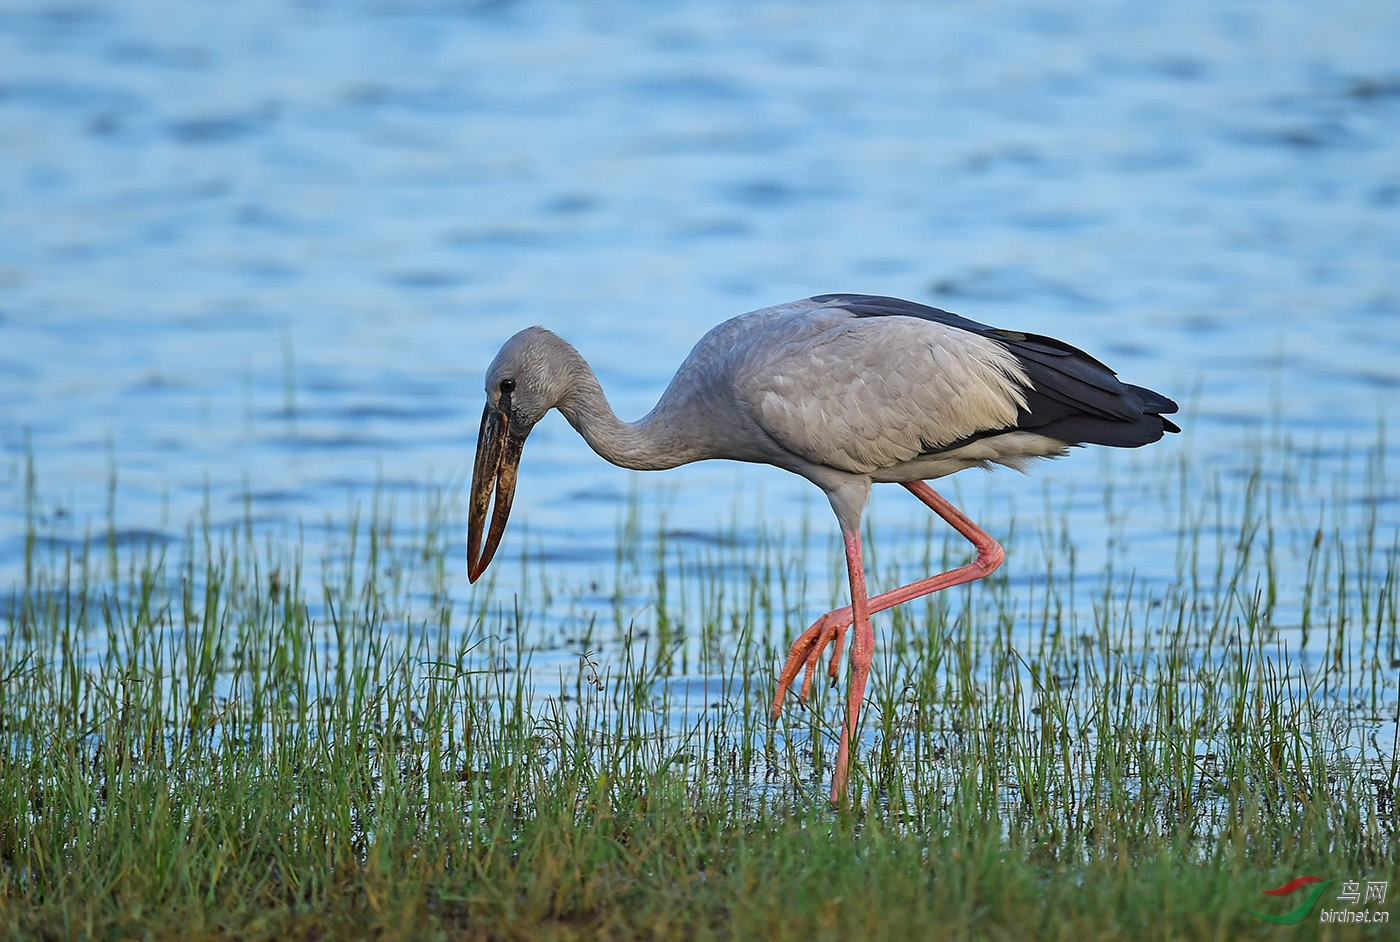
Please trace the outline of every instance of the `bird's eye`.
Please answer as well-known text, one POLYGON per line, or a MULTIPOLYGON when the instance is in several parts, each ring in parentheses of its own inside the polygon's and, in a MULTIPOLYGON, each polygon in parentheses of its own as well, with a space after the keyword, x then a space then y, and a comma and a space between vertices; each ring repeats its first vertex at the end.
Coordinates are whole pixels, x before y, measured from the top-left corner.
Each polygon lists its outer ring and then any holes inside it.
POLYGON ((516 386, 516 381, 513 379, 503 379, 499 386, 500 391, 503 395, 513 392, 516 386))

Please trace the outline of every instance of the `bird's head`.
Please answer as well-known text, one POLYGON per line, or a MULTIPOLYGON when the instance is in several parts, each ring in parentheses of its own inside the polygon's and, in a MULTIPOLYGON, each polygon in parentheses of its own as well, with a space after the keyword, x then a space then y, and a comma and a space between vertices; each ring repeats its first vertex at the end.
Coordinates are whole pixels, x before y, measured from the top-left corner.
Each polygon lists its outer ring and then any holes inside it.
POLYGON ((477 445, 469 503, 467 572, 470 582, 475 582, 489 565, 503 535, 512 504, 523 443, 534 425, 564 397, 571 359, 578 357, 569 346, 548 330, 534 327, 522 330, 507 341, 488 368, 485 383, 486 400, 477 445), (490 528, 485 528, 490 508, 490 528))

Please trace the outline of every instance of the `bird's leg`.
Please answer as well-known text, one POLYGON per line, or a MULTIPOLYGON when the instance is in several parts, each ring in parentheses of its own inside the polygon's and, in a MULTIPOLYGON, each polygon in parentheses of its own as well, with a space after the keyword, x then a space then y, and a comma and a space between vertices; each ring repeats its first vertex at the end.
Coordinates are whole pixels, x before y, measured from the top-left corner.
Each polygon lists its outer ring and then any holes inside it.
MULTIPOLYGON (((926 484, 918 481, 903 483, 906 488, 971 542, 978 553, 971 564, 882 593, 868 600, 868 613, 873 614, 936 591, 984 577, 994 571, 1004 559, 1004 552, 999 544, 926 484)), ((810 691, 811 682, 825 646, 834 641, 835 646, 828 673, 833 681, 837 678, 845 631, 855 620, 852 608, 847 606, 823 615, 793 643, 787 660, 780 674, 771 717, 778 718, 784 696, 804 664, 806 671, 799 695, 804 702, 810 691)))
POLYGON ((832 783, 831 802, 838 805, 844 798, 851 742, 854 737, 869 671, 873 657, 874 637, 870 619, 859 531, 843 533, 846 552, 855 629, 851 652, 852 669, 847 700, 847 715, 839 743, 832 783))

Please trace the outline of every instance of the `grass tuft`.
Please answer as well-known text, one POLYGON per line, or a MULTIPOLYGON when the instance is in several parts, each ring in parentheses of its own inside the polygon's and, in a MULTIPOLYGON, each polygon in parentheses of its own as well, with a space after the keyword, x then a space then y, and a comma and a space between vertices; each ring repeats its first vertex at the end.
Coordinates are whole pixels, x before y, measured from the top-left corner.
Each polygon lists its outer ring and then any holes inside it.
MULTIPOLYGON (((673 533, 640 487, 623 513, 611 579, 581 587, 558 582, 527 549, 519 595, 452 596, 447 528, 460 515, 450 492, 424 487, 404 528, 377 494, 368 521, 353 510, 315 568, 306 566, 303 540, 202 519, 178 543, 131 544, 108 533, 75 545, 41 532, 31 468, 23 576, 0 611, 0 928, 10 938, 321 939, 1020 937, 1147 939, 1273 937, 1278 930, 1245 910, 1285 911, 1263 892, 1301 874, 1396 885, 1397 534, 1383 515, 1384 461, 1372 455, 1357 479, 1324 481, 1305 455, 1263 454, 1253 472, 1188 488, 1185 462, 1102 493, 1108 548, 1079 546, 1051 496, 1033 523, 999 522, 1013 565, 989 580, 895 610, 881 622, 879 656, 848 808, 826 806, 839 691, 823 688, 771 725, 766 713, 779 652, 812 615, 814 527, 790 535, 731 522, 716 538, 673 533), (1150 548, 1175 574, 1139 575, 1127 566, 1125 499, 1140 508, 1146 492, 1161 520, 1150 548)), ((925 526, 884 536, 875 581, 885 585, 961 561, 962 546, 925 526)), ((1317 924, 1339 938, 1383 928, 1317 924)))

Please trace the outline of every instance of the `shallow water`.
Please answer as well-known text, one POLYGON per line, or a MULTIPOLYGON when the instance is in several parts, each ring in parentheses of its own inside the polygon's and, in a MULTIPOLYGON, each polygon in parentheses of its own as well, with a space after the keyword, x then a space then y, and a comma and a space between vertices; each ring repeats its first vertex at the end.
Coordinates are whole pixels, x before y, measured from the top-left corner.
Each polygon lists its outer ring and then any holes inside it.
MULTIPOLYGON (((215 10, 144 1, 119 5, 15 3, 0 12, 0 575, 11 584, 23 570, 26 456, 34 455, 43 528, 74 546, 111 525, 121 543, 178 540, 207 507, 214 524, 304 525, 314 547, 378 487, 407 501, 428 480, 459 486, 469 471, 484 368, 504 338, 530 323, 551 325, 589 356, 624 418, 645 413, 694 340, 713 323, 741 311, 830 290, 887 293, 936 304, 986 322, 1063 337, 1182 402, 1184 434, 1142 453, 1078 454, 1025 476, 964 474, 952 487, 977 519, 1036 528, 1051 506, 1068 515, 1087 562, 1112 554, 1150 582, 1175 576, 1173 521, 1130 506, 1105 523, 1104 489, 1182 459, 1202 483, 1246 474, 1264 440, 1290 440, 1317 456, 1321 478, 1355 476, 1400 383, 1400 16, 1389 3, 1179 5, 1157 12, 1135 4, 675 3, 251 3, 215 10)), ((581 587, 611 572, 630 476, 601 462, 556 415, 531 435, 506 554, 543 550, 551 579, 581 587)), ((658 496, 675 537, 698 547, 741 512, 737 539, 753 539, 755 528, 835 530, 818 492, 781 472, 714 463, 668 472, 658 496)), ((840 582, 831 552, 810 555, 804 618, 820 612, 840 582)), ((891 489, 873 504, 876 534, 924 525, 907 497, 891 489)), ((1392 478, 1383 476, 1371 495, 1383 548, 1400 523, 1392 478)), ((520 589, 520 566, 496 568, 498 598, 520 589)), ((474 595, 457 565, 451 595, 468 604, 474 595)), ((452 560, 464 560, 462 521, 455 522, 452 560)))

